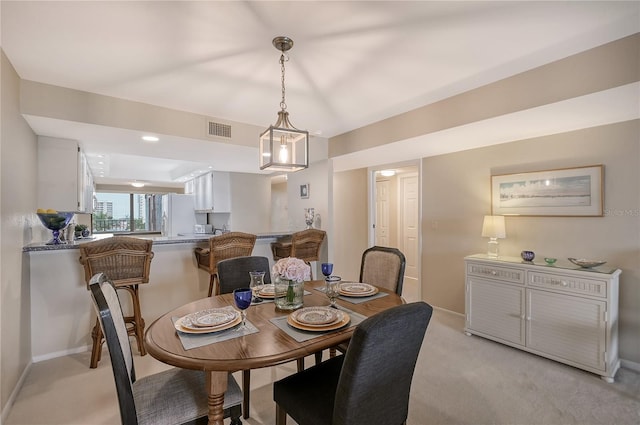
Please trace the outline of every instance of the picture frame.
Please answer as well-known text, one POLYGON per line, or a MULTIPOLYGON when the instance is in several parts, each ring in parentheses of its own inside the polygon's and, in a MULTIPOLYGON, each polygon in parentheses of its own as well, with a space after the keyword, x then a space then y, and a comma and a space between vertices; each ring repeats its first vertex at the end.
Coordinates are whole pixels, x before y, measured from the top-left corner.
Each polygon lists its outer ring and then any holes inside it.
POLYGON ((603 185, 603 164, 589 166, 497 175, 491 175, 491 199, 492 215, 547 216, 568 216, 599 217, 603 216, 603 202, 604 198, 603 185))
POLYGON ((309 184, 307 183, 305 184, 300 185, 300 198, 303 199, 308 199, 309 197, 309 184))

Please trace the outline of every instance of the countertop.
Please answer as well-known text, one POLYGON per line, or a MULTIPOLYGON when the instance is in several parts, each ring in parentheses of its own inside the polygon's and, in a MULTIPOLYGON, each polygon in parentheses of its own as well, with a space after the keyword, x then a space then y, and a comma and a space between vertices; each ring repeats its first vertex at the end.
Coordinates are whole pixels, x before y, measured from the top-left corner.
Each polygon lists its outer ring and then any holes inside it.
MULTIPOLYGON (((210 237, 216 237, 212 234, 186 234, 178 236, 165 236, 135 235, 127 234, 126 236, 136 237, 142 239, 148 239, 153 240, 154 245, 196 243, 207 241, 210 237)), ((81 244, 115 236, 112 234, 99 234, 89 238, 76 240, 70 243, 54 245, 47 245, 46 242, 31 243, 23 247, 23 252, 49 251, 53 251, 73 249, 77 249, 81 244)), ((264 239, 282 238, 290 236, 293 232, 289 231, 281 231, 279 232, 268 232, 256 234, 257 240, 264 239)))

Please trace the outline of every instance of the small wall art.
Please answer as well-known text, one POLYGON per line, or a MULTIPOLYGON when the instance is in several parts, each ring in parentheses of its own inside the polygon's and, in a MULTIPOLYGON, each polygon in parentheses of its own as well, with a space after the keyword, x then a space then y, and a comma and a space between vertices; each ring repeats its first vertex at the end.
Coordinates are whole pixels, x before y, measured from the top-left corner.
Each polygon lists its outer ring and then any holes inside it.
POLYGON ((309 184, 308 183, 300 185, 300 198, 305 199, 309 198, 309 184))
POLYGON ((513 174, 495 175, 491 177, 492 215, 552 216, 603 216, 603 165, 598 165, 581 167, 549 170, 513 174))

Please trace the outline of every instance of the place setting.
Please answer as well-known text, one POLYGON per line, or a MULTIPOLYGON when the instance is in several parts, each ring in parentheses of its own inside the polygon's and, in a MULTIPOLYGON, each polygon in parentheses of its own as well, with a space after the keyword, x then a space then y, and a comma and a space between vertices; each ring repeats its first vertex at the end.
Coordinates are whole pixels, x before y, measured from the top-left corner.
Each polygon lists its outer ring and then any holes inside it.
POLYGON ((246 320, 246 309, 251 305, 252 293, 251 288, 242 288, 234 291, 234 300, 236 307, 230 306, 202 310, 179 317, 172 318, 178 336, 186 350, 259 332, 257 328, 250 322, 246 320))

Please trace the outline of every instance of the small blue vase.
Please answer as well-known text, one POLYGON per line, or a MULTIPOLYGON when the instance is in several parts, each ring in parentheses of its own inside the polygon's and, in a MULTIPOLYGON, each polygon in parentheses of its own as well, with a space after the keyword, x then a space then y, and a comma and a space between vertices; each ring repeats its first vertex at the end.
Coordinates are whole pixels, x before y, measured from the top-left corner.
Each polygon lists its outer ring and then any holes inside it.
POLYGON ((535 253, 532 251, 522 251, 521 254, 522 259, 525 261, 533 261, 533 260, 535 257, 535 253))

